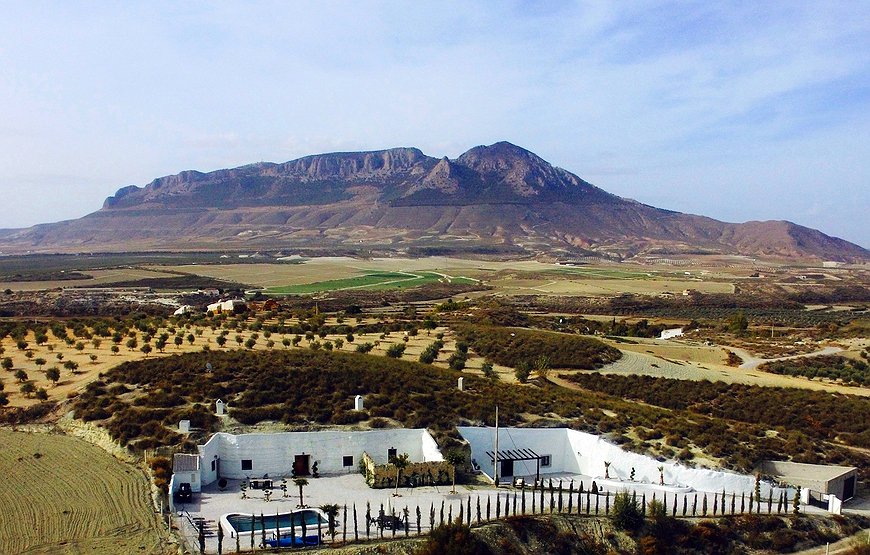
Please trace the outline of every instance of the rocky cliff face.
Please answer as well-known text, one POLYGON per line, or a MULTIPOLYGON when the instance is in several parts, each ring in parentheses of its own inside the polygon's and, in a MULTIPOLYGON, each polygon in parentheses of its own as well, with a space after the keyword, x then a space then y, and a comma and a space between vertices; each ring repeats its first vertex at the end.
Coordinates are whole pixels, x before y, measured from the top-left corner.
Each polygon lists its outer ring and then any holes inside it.
POLYGON ((206 173, 188 171, 154 180, 144 187, 125 187, 106 200, 102 209, 81 219, 0 232, 0 247, 4 250, 67 250, 273 248, 303 247, 342 248, 470 247, 505 246, 533 251, 568 252, 604 251, 625 257, 644 252, 695 252, 699 250, 734 254, 849 260, 870 259, 867 249, 789 222, 753 222, 737 225, 660 209, 612 195, 510 143, 502 142, 473 148, 455 159, 429 157, 416 148, 397 148, 379 151, 314 155, 280 164, 261 163, 206 173))

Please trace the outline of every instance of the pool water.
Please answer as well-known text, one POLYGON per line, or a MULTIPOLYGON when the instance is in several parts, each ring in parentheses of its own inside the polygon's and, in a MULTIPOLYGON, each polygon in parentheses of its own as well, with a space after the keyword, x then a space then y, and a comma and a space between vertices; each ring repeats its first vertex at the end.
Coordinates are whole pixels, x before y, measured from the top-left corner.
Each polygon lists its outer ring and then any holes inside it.
MULTIPOLYGON (((328 525, 328 520, 322 518, 319 512, 311 510, 303 510, 275 515, 263 515, 263 524, 260 515, 255 515, 254 520, 254 529, 259 532, 264 526, 267 532, 276 530, 276 518, 278 529, 291 528, 291 519, 293 525, 301 534, 301 527, 304 520, 306 528, 316 528, 319 522, 323 525, 328 525)), ((252 529, 252 522, 251 515, 241 514, 231 514, 226 517, 230 525, 238 532, 250 532, 252 529)))

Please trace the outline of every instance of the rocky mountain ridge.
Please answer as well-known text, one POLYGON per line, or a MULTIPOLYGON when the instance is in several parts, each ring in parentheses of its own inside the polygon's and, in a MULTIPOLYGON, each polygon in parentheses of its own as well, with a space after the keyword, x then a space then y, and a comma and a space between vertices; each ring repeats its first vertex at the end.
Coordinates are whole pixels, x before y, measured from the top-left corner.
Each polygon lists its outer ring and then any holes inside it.
POLYGON ((790 222, 774 221, 737 224, 656 208, 611 194, 513 144, 504 142, 473 148, 455 159, 429 157, 416 148, 313 155, 282 163, 260 163, 205 173, 192 170, 156 179, 144 187, 121 187, 98 211, 82 218, 18 230, 0 231, 0 250, 7 252, 26 250, 51 251, 286 248, 300 247, 405 250, 416 247, 465 250, 501 248, 534 253, 576 254, 603 253, 621 258, 646 253, 717 253, 849 261, 870 259, 867 249, 790 222))

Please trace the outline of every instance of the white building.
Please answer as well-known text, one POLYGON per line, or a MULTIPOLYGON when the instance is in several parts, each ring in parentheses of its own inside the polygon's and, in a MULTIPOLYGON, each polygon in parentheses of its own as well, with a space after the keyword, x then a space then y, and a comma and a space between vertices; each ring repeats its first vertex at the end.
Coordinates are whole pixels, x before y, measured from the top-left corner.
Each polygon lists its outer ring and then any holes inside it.
POLYGON ((667 329, 662 331, 660 335, 660 339, 664 340, 671 339, 677 337, 683 336, 684 333, 683 328, 674 328, 672 329, 667 329))
POLYGON ((247 307, 245 301, 238 299, 229 299, 231 300, 220 301, 207 305, 207 311, 217 314, 224 312, 228 312, 233 313, 242 310, 247 307))
POLYGON ((195 311, 194 307, 190 305, 183 305, 174 311, 173 315, 176 316, 185 315, 191 313, 195 311))
MULTIPOLYGON (((688 467, 670 462, 660 462, 648 456, 625 451, 595 435, 565 428, 499 428, 499 479, 510 480, 515 477, 535 478, 538 471, 545 477, 549 474, 585 476, 596 480, 599 486, 607 486, 611 489, 623 488, 635 470, 633 486, 644 484, 659 485, 661 477, 658 467, 662 465, 664 482, 670 491, 696 491, 720 492, 724 489, 730 492, 754 491, 755 477, 731 472, 688 467), (605 462, 610 463, 609 468, 605 469, 605 462)), ((473 461, 489 479, 494 479, 494 465, 493 460, 495 437, 494 427, 458 427, 458 431, 471 447, 473 461)), ((765 484, 763 490, 765 496, 771 487, 765 484)))
MULTIPOLYGON (((198 458, 199 482, 204 487, 223 477, 230 479, 261 478, 275 478, 291 476, 295 470, 296 476, 312 475, 315 462, 320 475, 358 473, 358 465, 363 453, 367 453, 377 464, 386 464, 390 458, 407 452, 411 462, 443 461, 444 459, 431 435, 424 429, 385 429, 368 431, 334 431, 234 434, 220 432, 215 434, 203 445, 198 446, 199 455, 183 455, 198 458)), ((181 482, 188 482, 188 471, 179 476, 173 475, 170 492, 175 492, 181 482)))

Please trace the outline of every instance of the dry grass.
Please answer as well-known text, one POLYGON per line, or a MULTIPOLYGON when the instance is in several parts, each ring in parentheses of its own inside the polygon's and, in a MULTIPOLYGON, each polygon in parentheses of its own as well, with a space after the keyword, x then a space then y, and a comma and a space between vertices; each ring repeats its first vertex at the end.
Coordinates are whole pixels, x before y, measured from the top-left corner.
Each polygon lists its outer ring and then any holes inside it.
POLYGON ((83 440, 67 436, 16 432, 0 428, 0 464, 6 484, 0 491, 0 553, 91 553, 98 554, 121 553, 171 553, 169 542, 161 533, 162 527, 150 503, 148 481, 142 473, 83 440))

